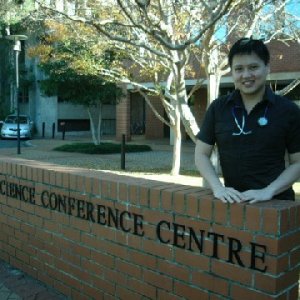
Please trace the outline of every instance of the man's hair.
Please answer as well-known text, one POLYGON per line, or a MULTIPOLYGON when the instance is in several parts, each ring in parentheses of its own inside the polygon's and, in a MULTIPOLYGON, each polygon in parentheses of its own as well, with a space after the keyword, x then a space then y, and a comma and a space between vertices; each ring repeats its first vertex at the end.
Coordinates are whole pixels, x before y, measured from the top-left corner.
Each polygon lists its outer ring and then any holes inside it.
POLYGON ((232 66, 233 57, 236 55, 242 55, 254 53, 262 60, 263 60, 266 66, 269 63, 270 59, 270 54, 268 49, 262 40, 258 39, 252 39, 252 37, 250 38, 242 38, 240 39, 232 46, 228 55, 228 59, 230 67, 232 66))

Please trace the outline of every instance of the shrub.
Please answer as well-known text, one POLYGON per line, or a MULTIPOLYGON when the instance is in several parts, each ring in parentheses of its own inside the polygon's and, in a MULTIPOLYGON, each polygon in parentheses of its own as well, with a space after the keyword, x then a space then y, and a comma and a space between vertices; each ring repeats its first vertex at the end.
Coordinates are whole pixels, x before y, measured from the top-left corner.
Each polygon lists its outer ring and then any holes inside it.
MULTIPOLYGON (((68 144, 57 147, 53 149, 55 151, 72 152, 90 154, 110 154, 121 153, 121 144, 114 143, 110 143, 104 142, 106 143, 102 143, 99 145, 95 145, 92 143, 76 143, 68 144)), ((125 152, 139 152, 152 151, 151 147, 147 145, 142 145, 126 144, 125 147, 125 152)))

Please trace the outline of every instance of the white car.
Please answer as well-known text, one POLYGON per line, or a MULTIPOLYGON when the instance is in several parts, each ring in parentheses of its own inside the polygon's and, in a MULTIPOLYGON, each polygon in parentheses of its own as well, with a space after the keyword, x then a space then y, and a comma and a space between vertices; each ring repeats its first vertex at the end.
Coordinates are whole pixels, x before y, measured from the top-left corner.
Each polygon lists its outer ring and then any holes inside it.
MULTIPOLYGON (((1 138, 6 139, 16 139, 17 137, 17 115, 8 115, 4 121, 1 130, 1 138)), ((33 130, 33 122, 28 115, 20 115, 19 118, 20 134, 20 138, 25 139, 30 139, 32 138, 33 130)))

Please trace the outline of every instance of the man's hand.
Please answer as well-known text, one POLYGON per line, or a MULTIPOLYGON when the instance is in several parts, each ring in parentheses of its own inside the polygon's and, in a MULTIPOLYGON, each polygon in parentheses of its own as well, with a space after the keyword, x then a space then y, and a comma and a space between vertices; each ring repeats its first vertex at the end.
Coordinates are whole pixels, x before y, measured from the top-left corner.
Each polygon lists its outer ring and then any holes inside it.
POLYGON ((264 188, 265 189, 249 190, 245 191, 242 193, 243 201, 249 201, 250 204, 258 202, 268 201, 272 199, 273 195, 268 189, 264 188))
POLYGON ((216 198, 220 199, 223 203, 228 203, 226 202, 233 203, 237 202, 239 203, 243 201, 245 201, 243 194, 233 188, 227 187, 218 187, 218 188, 213 190, 213 193, 216 198))

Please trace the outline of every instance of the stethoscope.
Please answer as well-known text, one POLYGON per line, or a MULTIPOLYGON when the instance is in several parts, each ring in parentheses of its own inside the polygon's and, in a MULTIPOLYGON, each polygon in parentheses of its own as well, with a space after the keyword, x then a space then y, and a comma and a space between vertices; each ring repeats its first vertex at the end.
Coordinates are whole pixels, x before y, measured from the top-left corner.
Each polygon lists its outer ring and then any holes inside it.
MULTIPOLYGON (((232 109, 232 114, 236 125, 240 131, 238 132, 233 132, 232 135, 235 136, 244 135, 248 135, 252 133, 252 130, 246 131, 245 130, 245 116, 243 112, 242 119, 242 123, 240 124, 236 116, 235 109, 238 108, 242 108, 239 106, 234 106, 232 109)), ((260 127, 263 127, 267 125, 268 124, 268 120, 266 117, 266 116, 268 109, 268 105, 267 105, 264 112, 264 115, 257 120, 258 123, 260 127)))

